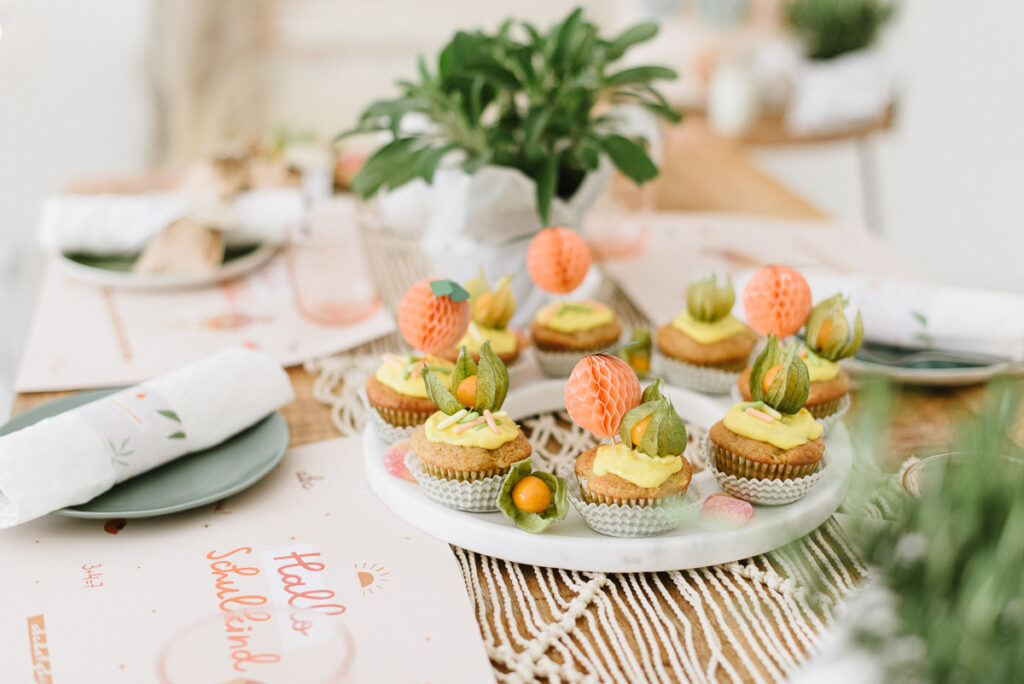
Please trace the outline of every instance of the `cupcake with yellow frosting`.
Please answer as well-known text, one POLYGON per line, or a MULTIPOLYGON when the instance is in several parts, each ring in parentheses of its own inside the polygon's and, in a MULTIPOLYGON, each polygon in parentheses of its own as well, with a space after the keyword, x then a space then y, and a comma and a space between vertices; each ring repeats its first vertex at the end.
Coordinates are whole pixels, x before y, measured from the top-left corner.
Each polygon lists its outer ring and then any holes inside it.
MULTIPOLYGON (((849 405, 850 379, 837 362, 853 355, 860 347, 863 337, 863 325, 859 311, 851 328, 845 310, 847 301, 837 294, 814 306, 807 318, 804 330, 804 340, 798 353, 807 366, 810 383, 808 397, 804 406, 810 413, 830 426, 832 417, 839 418, 849 405)), ((738 385, 741 394, 748 402, 751 398, 750 368, 739 377, 738 385)))
POLYGON ((839 293, 813 306, 805 324, 804 345, 800 353, 809 370, 810 392, 805 406, 816 418, 825 419, 843 412, 849 403, 848 396, 850 385, 849 376, 838 366, 841 359, 853 356, 860 347, 863 339, 863 325, 861 315, 858 310, 851 330, 845 310, 848 303, 839 293))
POLYGON ((582 453, 575 462, 576 487, 571 490, 573 503, 587 524, 596 531, 614 536, 646 536, 665 532, 680 525, 688 508, 683 498, 691 481, 692 470, 687 460, 682 456, 687 444, 686 430, 682 420, 662 392, 662 381, 658 379, 644 390, 640 404, 626 413, 619 424, 618 441, 593 447, 582 453))
POLYGON ((366 401, 382 438, 389 442, 408 437, 414 427, 423 423, 438 408, 429 396, 423 374, 430 373, 445 387, 450 386, 454 363, 432 355, 404 355, 385 354, 380 364, 373 374, 368 377, 364 388, 366 401))
POLYGON ((687 292, 687 308, 672 321, 658 329, 654 371, 673 384, 704 392, 725 394, 736 380, 738 374, 746 365, 757 340, 756 334, 745 324, 731 314, 735 299, 735 293, 730 279, 720 288, 714 275, 691 283, 687 292))
POLYGON ((753 401, 739 403, 730 408, 723 419, 712 426, 705 438, 705 452, 720 485, 729 493, 753 503, 788 503, 804 496, 820 475, 825 449, 822 439, 822 426, 804 406, 810 384, 806 365, 798 356, 800 345, 796 341, 783 349, 777 337, 770 334, 764 351, 757 357, 752 368, 750 386, 753 401))
POLYGON ((555 301, 541 308, 530 324, 530 331, 541 369, 550 376, 559 377, 568 376, 580 358, 590 353, 613 346, 618 342, 623 330, 622 321, 610 308, 596 301, 581 300, 577 301, 555 301))
POLYGON ((501 408, 508 390, 508 374, 504 365, 486 341, 481 347, 479 364, 475 363, 465 347, 461 349, 453 371, 450 385, 446 385, 436 376, 424 370, 423 374, 429 395, 439 409, 414 431, 406 464, 429 497, 445 505, 457 509, 478 512, 497 511, 496 500, 505 476, 513 465, 530 457, 532 448, 517 424, 501 408))
POLYGON ((516 302, 510 288, 512 275, 506 275, 497 282, 492 290, 482 269, 479 276, 465 285, 470 295, 469 299, 471 319, 466 332, 456 345, 442 353, 445 358, 455 361, 461 348, 465 347, 476 361, 480 358, 480 349, 485 342, 490 342, 491 347, 505 365, 511 365, 519 358, 524 342, 516 333, 506 326, 514 313, 516 302))

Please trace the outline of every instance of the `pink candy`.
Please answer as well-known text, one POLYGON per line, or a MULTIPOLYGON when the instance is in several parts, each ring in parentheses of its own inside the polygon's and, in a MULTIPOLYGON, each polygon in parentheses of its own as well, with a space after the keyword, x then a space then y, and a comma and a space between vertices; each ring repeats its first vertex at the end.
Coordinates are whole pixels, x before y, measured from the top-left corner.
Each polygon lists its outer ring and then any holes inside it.
POLYGON ((384 465, 387 471, 392 475, 407 481, 415 483, 415 479, 404 463, 406 454, 410 451, 411 447, 409 440, 402 440, 390 446, 385 453, 383 459, 384 465))
POLYGON ((701 507, 701 518, 706 522, 719 526, 736 529, 747 524, 754 514, 752 504, 723 493, 713 494, 706 498, 701 507))

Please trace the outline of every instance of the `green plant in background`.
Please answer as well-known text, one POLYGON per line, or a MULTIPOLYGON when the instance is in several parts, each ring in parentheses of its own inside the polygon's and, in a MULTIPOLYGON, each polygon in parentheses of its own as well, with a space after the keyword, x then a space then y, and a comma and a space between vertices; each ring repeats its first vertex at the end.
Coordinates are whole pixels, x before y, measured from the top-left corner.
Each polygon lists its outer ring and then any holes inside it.
POLYGON ((605 153, 623 174, 639 185, 656 177, 658 169, 647 154, 646 141, 620 135, 620 123, 608 108, 615 103, 636 103, 668 121, 677 122, 682 118, 652 84, 657 80, 677 78, 675 72, 663 66, 633 66, 615 70, 611 67, 633 46, 656 36, 657 25, 649 22, 631 27, 610 40, 599 36, 597 26, 585 19, 580 7, 545 33, 526 22, 505 21, 496 32, 459 31, 441 51, 434 69, 421 57, 416 80, 399 80, 400 96, 372 103, 362 114, 356 127, 338 136, 389 130, 394 139, 372 155, 352 182, 353 191, 366 199, 382 188, 396 188, 418 177, 430 182, 442 158, 455 151, 463 152, 462 169, 469 174, 488 164, 518 169, 535 182, 537 212, 546 225, 552 197, 571 198, 588 174, 598 168, 600 156, 605 153), (423 115, 430 123, 423 132, 402 129, 402 119, 408 114, 423 115))
MULTIPOLYGON (((884 522, 864 520, 852 530, 863 560, 868 563, 872 578, 885 587, 892 609, 871 614, 870 625, 854 625, 858 643, 878 658, 890 682, 1024 682, 1024 459, 1023 450, 1009 438, 1020 412, 1021 384, 1005 378, 991 384, 983 412, 957 426, 955 448, 966 453, 967 457, 936 462, 929 477, 924 479, 921 499, 899 496, 896 519, 884 522)), ((891 409, 891 392, 870 386, 861 391, 857 439, 868 437, 878 446, 891 409)), ((847 503, 865 502, 878 493, 877 477, 854 488, 847 503)))
POLYGON ((816 60, 827 60, 843 54, 866 48, 873 44, 879 31, 894 14, 895 4, 888 0, 791 0, 785 7, 785 15, 787 22, 803 43, 807 57, 816 60))

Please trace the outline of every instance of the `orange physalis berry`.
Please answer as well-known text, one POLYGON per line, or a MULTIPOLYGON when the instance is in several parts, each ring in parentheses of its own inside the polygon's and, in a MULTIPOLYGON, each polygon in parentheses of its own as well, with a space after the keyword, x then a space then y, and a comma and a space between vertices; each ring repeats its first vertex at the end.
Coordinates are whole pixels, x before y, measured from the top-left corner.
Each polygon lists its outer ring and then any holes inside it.
POLYGON ((816 342, 816 347, 819 349, 824 349, 826 341, 833 324, 831 319, 825 319, 822 323, 816 342))
POLYGON ((634 425, 630 432, 630 438, 633 445, 639 444, 642 439, 646 429, 653 416, 653 413, 634 425))
POLYGON ((551 491, 545 482, 536 476, 531 475, 523 478, 513 486, 511 494, 513 503, 519 510, 534 513, 541 513, 548 508, 552 499, 551 491))
POLYGON ((762 380, 762 387, 764 392, 768 392, 773 381, 782 367, 781 365, 776 365, 769 368, 762 380))
POLYGON ((463 379, 458 386, 456 394, 459 402, 468 408, 474 406, 476 394, 477 376, 473 375, 463 379))

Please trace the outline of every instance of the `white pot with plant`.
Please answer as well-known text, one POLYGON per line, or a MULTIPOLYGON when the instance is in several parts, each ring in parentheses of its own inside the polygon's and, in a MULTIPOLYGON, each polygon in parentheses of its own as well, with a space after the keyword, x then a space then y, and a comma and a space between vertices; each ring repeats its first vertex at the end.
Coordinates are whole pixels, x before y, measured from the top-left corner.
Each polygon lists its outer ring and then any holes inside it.
POLYGON ((804 59, 794 75, 793 93, 786 111, 786 125, 792 132, 803 135, 836 133, 878 119, 891 103, 893 92, 892 79, 875 44, 878 33, 894 14, 895 5, 889 0, 791 0, 785 7, 786 21, 803 46, 804 59))
MULTIPOLYGON (((615 114, 617 104, 637 105, 662 118, 676 123, 681 117, 652 85, 655 81, 676 78, 675 72, 663 66, 636 66, 612 69, 630 47, 653 38, 658 28, 652 23, 638 24, 609 39, 603 38, 579 8, 545 33, 526 22, 507 21, 495 32, 458 32, 441 51, 434 68, 421 58, 416 79, 399 81, 400 96, 370 104, 354 129, 343 134, 386 132, 389 140, 373 154, 351 184, 354 191, 365 199, 415 182, 420 188, 403 196, 405 215, 424 216, 422 245, 441 275, 462 280, 475 276, 482 265, 491 276, 525 272, 525 253, 530 238, 543 227, 558 224, 581 229, 584 214, 603 191, 613 166, 638 185, 654 179, 659 170, 648 154, 649 139, 630 135, 623 119, 615 114)), ((528 314, 542 299, 525 276, 513 279, 521 316, 528 314)))

